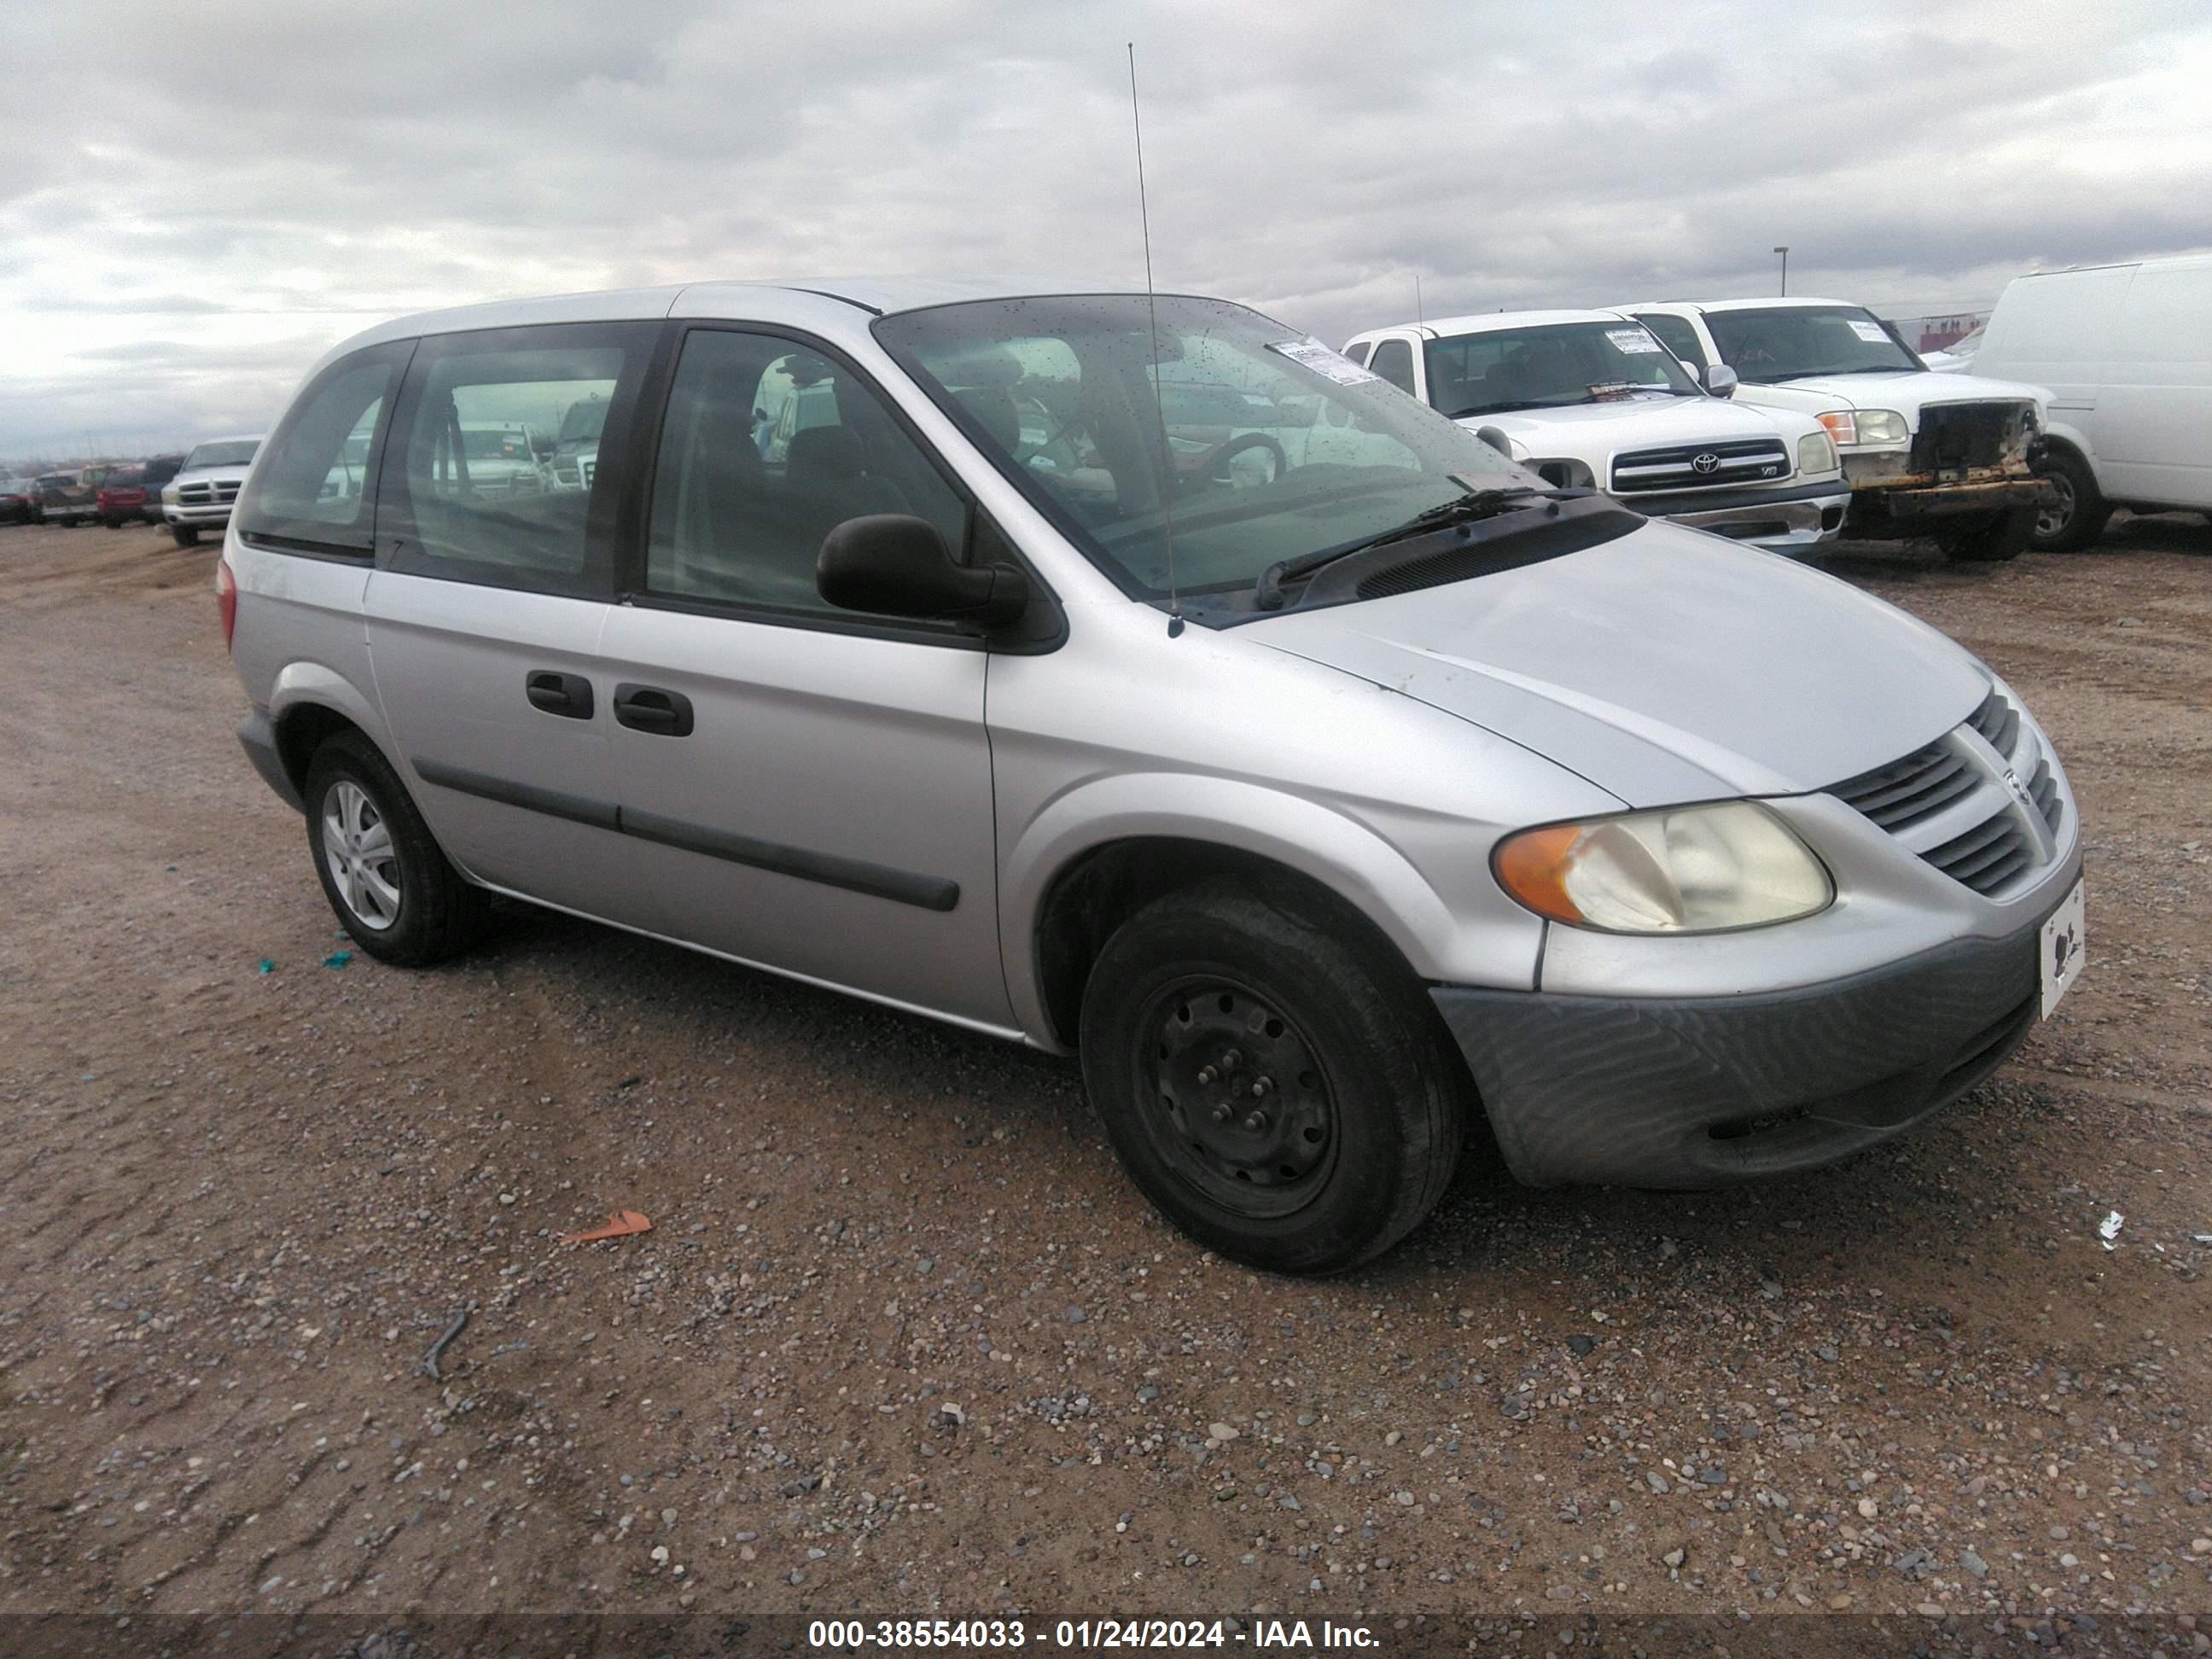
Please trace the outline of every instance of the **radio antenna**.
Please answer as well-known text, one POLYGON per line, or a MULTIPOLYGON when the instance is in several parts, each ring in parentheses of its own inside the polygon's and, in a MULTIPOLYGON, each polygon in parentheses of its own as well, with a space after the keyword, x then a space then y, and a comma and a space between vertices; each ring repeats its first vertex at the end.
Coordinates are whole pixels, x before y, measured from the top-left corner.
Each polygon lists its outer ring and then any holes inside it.
POLYGON ((1413 276, 1413 283, 1415 288, 1417 326, 1425 325, 1423 311, 1421 280, 1417 271, 1413 276))
POLYGON ((1175 559, 1172 503, 1175 483, 1172 451, 1164 419, 1153 271, 1141 141, 1141 120, 1139 104, 1133 41, 1127 46, 1146 283, 1148 328, 1153 375, 1152 384, 1162 459, 1162 511, 1170 599, 1168 631, 1170 639, 1180 635, 1185 625, 1180 610, 1175 559))

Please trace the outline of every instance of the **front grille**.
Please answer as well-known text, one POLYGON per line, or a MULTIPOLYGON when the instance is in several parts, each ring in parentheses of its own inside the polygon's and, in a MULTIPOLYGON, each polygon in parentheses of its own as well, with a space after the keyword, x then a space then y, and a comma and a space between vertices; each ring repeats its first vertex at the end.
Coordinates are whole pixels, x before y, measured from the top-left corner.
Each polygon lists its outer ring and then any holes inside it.
POLYGON ((1609 489, 1616 494, 1632 495, 1662 489, 1707 488, 1778 480, 1789 477, 1790 467, 1788 451, 1779 438, 1759 438, 1683 445, 1628 453, 1614 458, 1609 489))
POLYGON ((2056 854, 2066 801, 2048 747, 2034 726, 2004 694, 1994 689, 1964 723, 1942 738, 1899 759, 1832 786, 1829 791, 1943 873, 1984 896, 2000 896, 2042 870, 2056 854))
POLYGON ((234 503, 240 489, 240 483, 234 480, 200 481, 179 486, 178 498, 179 505, 201 506, 234 503))

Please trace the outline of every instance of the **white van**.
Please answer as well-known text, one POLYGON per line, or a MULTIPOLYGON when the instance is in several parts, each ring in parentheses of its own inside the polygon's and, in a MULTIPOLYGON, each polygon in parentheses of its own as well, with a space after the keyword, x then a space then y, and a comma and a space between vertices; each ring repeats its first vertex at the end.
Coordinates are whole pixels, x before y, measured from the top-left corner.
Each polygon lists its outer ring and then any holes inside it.
POLYGON ((2190 257, 2022 276, 2008 285, 1987 326, 1973 370, 2037 383, 2050 389, 2047 466, 2059 499, 2038 515, 2033 540, 2041 550, 2071 550, 2096 540, 2113 508, 2212 510, 2212 257, 2190 257))

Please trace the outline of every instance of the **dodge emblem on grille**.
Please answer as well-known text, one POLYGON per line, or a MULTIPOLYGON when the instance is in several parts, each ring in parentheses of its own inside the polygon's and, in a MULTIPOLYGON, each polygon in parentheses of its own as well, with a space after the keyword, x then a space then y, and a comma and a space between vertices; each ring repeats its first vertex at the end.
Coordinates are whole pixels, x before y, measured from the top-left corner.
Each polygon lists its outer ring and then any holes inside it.
POLYGON ((2035 804, 2028 790, 2009 767, 2002 768, 2002 781, 2014 796, 2024 805, 2033 807, 2035 804))
POLYGON ((1696 455, 1692 461, 1692 469, 1700 475, 1709 475, 1716 471, 1721 464, 1719 455, 1711 452, 1704 452, 1696 455))

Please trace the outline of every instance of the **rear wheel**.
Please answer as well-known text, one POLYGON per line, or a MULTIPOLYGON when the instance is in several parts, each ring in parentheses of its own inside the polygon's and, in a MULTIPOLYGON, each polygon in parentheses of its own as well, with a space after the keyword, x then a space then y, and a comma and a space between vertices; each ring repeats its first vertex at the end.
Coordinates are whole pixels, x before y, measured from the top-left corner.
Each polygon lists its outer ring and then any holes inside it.
POLYGON ((177 547, 189 547, 198 544, 199 538, 199 530, 194 526, 179 524, 171 526, 171 533, 177 547))
POLYGON ((1947 556, 1955 562, 1977 562, 2008 561, 2015 558, 2028 547, 2033 530, 2036 509, 2031 506, 2008 509, 1981 521, 1966 529, 1947 532, 1940 540, 1947 556))
POLYGON ((1201 1243, 1256 1268, 1313 1273, 1346 1270, 1388 1249, 1427 1215, 1448 1184, 1461 1147, 1467 1102, 1462 1071, 1418 979, 1362 919, 1295 886, 1217 882, 1167 896, 1132 917, 1107 942, 1085 988, 1079 1044, 1087 1091, 1134 1183, 1170 1219, 1201 1243))
POLYGON ((357 732, 343 731, 319 746, 310 764, 305 795, 310 848, 327 899, 349 934, 366 952, 382 960, 405 966, 426 965, 459 952, 477 938, 488 912, 487 895, 463 880, 443 854, 398 778, 373 744, 357 732))
POLYGON ((2088 546, 2100 537, 2113 510, 2098 490, 2094 474, 2084 459, 2072 452, 2054 447, 2045 465, 2044 476, 2057 496, 2051 505, 2037 510, 2032 544, 2042 551, 2072 551, 2088 546))

